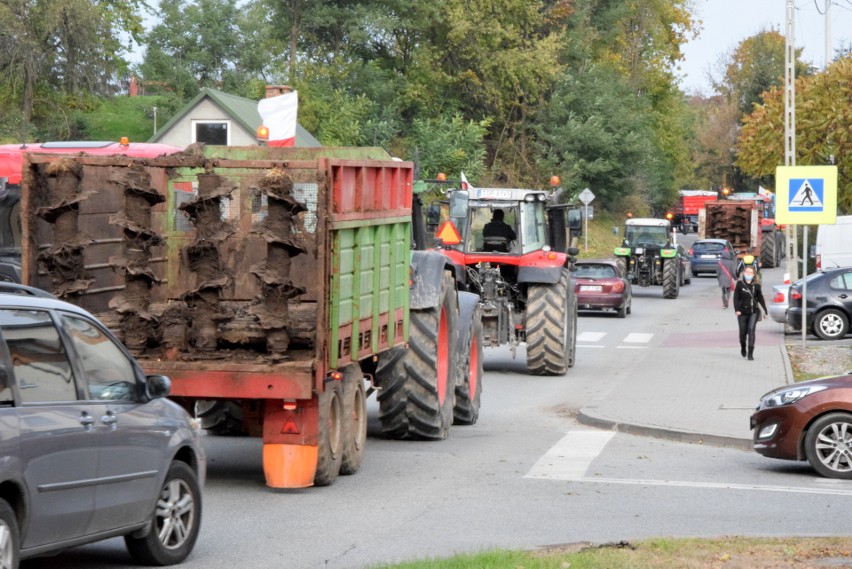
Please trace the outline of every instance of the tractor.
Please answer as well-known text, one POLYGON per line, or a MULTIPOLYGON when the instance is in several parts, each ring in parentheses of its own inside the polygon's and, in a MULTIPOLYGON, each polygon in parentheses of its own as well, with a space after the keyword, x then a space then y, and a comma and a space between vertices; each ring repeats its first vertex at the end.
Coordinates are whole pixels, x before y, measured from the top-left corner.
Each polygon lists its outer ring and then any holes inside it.
POLYGON ((663 286, 663 298, 670 299, 677 298, 682 277, 682 268, 673 231, 670 222, 665 219, 639 218, 626 220, 622 246, 615 248, 614 253, 617 262, 626 279, 634 285, 645 287, 652 286, 663 286))
POLYGON ((434 203, 429 213, 433 225, 438 218, 444 219, 436 234, 438 247, 453 261, 459 288, 477 294, 482 314, 484 347, 509 346, 514 358, 519 343, 526 342, 528 372, 539 375, 562 375, 575 364, 577 303, 572 272, 578 249, 570 245, 580 230, 580 210, 576 206, 559 203, 561 191, 473 187, 445 191, 444 209, 434 203))

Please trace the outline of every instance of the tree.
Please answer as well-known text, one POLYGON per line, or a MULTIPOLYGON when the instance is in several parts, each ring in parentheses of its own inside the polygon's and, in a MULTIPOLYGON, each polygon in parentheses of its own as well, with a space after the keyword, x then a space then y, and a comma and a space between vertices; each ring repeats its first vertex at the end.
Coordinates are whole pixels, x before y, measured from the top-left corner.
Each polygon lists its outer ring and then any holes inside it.
MULTIPOLYGON (((776 30, 764 30, 740 42, 735 49, 721 60, 724 67, 723 79, 719 82, 713 81, 716 91, 734 101, 741 115, 751 113, 754 104, 760 103, 762 94, 771 88, 783 85, 785 73, 785 37, 776 30)), ((796 76, 800 77, 811 73, 810 67, 799 59, 803 50, 799 47, 796 51, 796 76)))
POLYGON ((121 32, 127 32, 137 40, 142 28, 138 11, 142 0, 5 0, 0 6, 0 72, 11 80, 8 85, 12 94, 20 101, 24 124, 32 121, 38 92, 70 94, 111 94, 116 88, 116 74, 127 67, 121 57, 124 50, 118 38, 121 32))
MULTIPOLYGON (((796 83, 796 165, 825 165, 833 156, 838 168, 838 208, 842 214, 852 214, 852 56, 847 56, 834 62, 823 72, 812 76, 799 78, 796 83)), ((755 106, 753 112, 744 119, 737 142, 737 167, 750 176, 774 176, 776 166, 784 164, 784 92, 779 88, 773 88, 763 95, 763 104, 755 106)))

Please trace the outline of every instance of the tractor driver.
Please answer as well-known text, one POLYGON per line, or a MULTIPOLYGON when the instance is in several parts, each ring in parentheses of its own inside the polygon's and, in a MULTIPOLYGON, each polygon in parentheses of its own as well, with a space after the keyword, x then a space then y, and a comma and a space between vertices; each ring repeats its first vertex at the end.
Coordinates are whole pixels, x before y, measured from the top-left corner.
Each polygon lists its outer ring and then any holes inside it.
POLYGON ((483 238, 487 240, 489 238, 505 238, 506 242, 504 250, 508 252, 508 242, 518 239, 516 233, 508 224, 504 222, 504 213, 502 209, 495 209, 492 214, 492 220, 483 227, 483 238))

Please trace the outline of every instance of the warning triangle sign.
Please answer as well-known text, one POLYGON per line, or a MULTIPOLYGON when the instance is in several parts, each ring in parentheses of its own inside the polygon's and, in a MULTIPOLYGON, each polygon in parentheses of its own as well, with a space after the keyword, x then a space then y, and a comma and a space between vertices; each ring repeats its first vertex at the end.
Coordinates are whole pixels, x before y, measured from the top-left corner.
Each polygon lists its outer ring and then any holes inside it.
POLYGON ((439 239, 446 245, 456 245, 461 242, 461 238, 454 224, 450 221, 446 221, 439 229, 436 236, 439 239))
POLYGON ((299 434, 300 432, 298 427, 292 417, 289 417, 282 428, 281 433, 284 434, 299 434))
POLYGON ((799 179, 790 181, 790 196, 789 207, 791 211, 801 210, 814 211, 821 211, 824 207, 822 200, 822 180, 799 179))

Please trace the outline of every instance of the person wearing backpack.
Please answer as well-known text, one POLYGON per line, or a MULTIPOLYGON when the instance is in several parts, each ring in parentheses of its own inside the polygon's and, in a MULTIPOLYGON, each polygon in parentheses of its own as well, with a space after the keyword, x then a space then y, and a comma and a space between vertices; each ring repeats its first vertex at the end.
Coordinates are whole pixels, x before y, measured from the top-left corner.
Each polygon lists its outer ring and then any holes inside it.
POLYGON ((738 319, 740 344, 742 357, 746 357, 750 360, 754 360, 753 354, 754 350, 756 323, 768 312, 759 282, 756 280, 754 267, 746 266, 743 271, 742 278, 736 282, 734 293, 734 308, 738 319))

